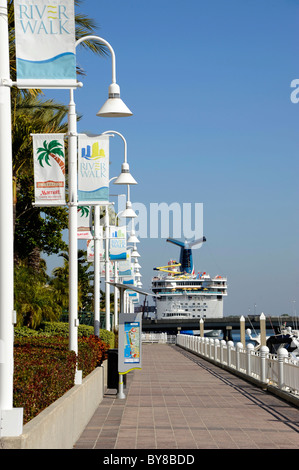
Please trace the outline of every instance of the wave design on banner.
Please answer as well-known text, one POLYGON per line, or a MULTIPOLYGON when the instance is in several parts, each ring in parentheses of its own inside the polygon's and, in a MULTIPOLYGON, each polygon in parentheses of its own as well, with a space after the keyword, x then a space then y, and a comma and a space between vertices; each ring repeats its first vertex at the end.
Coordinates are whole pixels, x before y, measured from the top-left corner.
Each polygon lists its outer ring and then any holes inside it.
POLYGON ((23 79, 28 79, 26 78, 35 79, 76 79, 76 59, 75 54, 70 52, 66 52, 49 59, 41 61, 32 61, 19 58, 16 58, 18 74, 18 78, 23 79))
POLYGON ((78 199, 79 201, 98 200, 108 200, 109 198, 109 188, 107 187, 102 187, 95 190, 90 191, 86 191, 78 190, 78 199))
POLYGON ((109 257, 111 261, 112 260, 115 260, 124 259, 125 261, 126 257, 126 252, 122 252, 124 253, 120 253, 115 255, 110 253, 109 257))

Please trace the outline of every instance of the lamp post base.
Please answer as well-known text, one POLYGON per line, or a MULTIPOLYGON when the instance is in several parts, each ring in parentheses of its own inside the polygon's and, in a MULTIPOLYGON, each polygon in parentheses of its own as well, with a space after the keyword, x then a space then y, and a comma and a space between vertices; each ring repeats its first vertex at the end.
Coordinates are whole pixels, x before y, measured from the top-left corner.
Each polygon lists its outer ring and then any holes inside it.
POLYGON ((23 431, 23 408, 13 408, 9 410, 0 410, 0 437, 16 437, 21 435, 23 431))
POLYGON ((125 399, 126 397, 126 396, 123 391, 123 374, 119 374, 119 384, 117 398, 120 399, 125 399))

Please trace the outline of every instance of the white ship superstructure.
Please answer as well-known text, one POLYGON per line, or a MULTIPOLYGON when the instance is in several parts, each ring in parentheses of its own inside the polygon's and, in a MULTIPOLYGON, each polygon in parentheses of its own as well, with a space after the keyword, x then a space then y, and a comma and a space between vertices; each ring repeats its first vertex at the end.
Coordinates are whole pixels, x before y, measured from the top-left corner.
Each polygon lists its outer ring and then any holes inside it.
MULTIPOLYGON (((156 318, 158 319, 223 318, 223 297, 227 296, 227 278, 219 275, 212 277, 205 272, 195 274, 192 259, 192 252, 190 246, 186 247, 186 243, 171 239, 166 240, 181 246, 181 255, 180 264, 175 261, 170 261, 166 267, 154 268, 160 272, 152 280, 152 288, 153 292, 156 296, 156 318)), ((205 238, 199 241, 205 241, 205 238)))

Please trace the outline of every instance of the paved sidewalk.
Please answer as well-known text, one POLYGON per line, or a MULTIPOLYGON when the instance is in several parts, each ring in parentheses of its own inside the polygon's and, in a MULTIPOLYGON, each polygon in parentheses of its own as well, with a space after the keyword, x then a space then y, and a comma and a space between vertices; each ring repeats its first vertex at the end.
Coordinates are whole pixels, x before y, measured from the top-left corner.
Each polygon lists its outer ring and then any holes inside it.
POLYGON ((116 391, 108 390, 94 415, 74 447, 76 449, 299 449, 299 410, 293 406, 216 366, 173 345, 157 344, 143 344, 143 367, 141 371, 134 371, 127 375, 126 399, 121 400, 116 398, 116 391))

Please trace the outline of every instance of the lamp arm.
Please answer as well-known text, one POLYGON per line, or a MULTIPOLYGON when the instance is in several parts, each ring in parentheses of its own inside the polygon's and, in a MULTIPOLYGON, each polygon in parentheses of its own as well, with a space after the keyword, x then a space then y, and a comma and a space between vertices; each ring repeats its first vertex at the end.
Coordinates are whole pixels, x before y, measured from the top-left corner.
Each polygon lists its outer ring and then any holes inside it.
POLYGON ((96 40, 103 43, 103 44, 107 46, 110 51, 111 55, 112 63, 112 84, 116 83, 116 67, 115 54, 113 49, 111 45, 104 39, 98 36, 94 35, 89 35, 78 39, 75 44, 75 48, 76 47, 82 42, 90 40, 96 40))
POLYGON ((126 164, 127 162, 127 144, 126 140, 122 134, 118 132, 113 130, 108 130, 110 131, 106 131, 101 134, 107 134, 111 133, 116 134, 121 137, 124 143, 124 160, 126 164))

